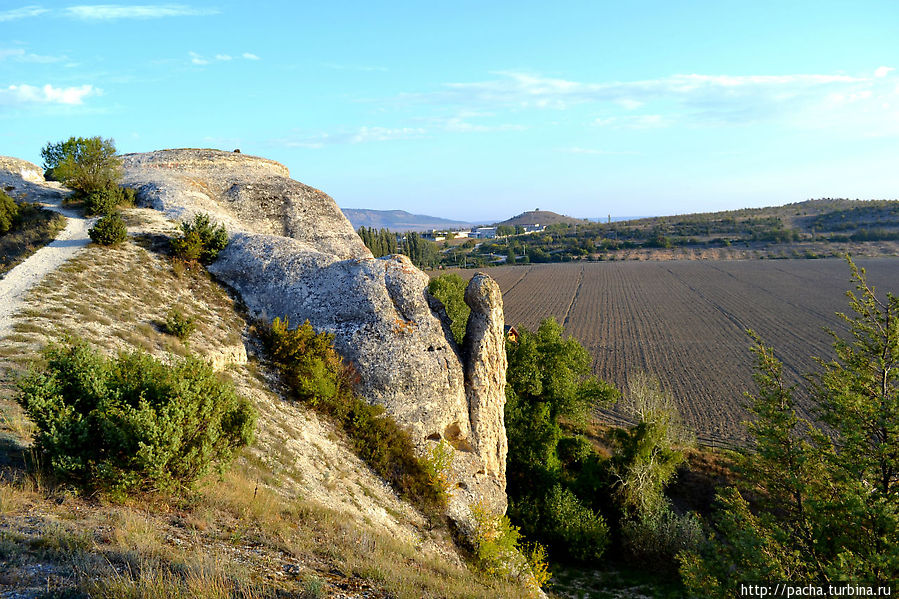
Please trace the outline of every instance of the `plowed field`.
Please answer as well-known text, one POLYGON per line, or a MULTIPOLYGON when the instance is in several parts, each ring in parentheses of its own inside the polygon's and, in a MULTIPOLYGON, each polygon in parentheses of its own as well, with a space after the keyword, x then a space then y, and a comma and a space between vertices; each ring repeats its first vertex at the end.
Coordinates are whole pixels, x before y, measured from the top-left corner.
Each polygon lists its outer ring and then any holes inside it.
MULTIPOLYGON (((831 338, 825 330, 826 326, 841 334, 847 330, 835 313, 850 311, 845 293, 851 287, 849 269, 843 260, 824 260, 619 262, 496 267, 486 271, 498 282, 503 291, 507 324, 519 324, 534 330, 542 319, 554 315, 593 355, 593 372, 625 389, 629 374, 644 370, 657 376, 674 396, 688 422, 702 442, 714 445, 742 444, 745 440, 744 392, 754 389, 752 378, 753 360, 746 328, 754 329, 777 352, 792 383, 806 385, 802 375, 818 368, 812 357, 832 358, 831 338)), ((880 291, 899 292, 899 259, 858 260, 868 271, 869 281, 880 291)), ((798 397, 802 414, 810 418, 811 407, 800 389, 798 397)), ((622 422, 621 414, 614 409, 599 415, 608 421, 622 422)), ((474 271, 459 271, 467 278, 474 271)))

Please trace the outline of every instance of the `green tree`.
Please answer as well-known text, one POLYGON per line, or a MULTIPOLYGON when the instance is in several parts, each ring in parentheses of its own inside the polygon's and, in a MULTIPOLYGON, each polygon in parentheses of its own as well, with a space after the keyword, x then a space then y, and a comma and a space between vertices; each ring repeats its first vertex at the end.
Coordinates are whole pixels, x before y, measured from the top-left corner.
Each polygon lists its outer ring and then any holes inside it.
POLYGON ((471 310, 464 300, 466 283, 459 274, 449 273, 432 279, 428 286, 428 292, 442 303, 451 322, 451 330, 456 343, 461 346, 464 340, 467 323, 471 310))
POLYGON ((841 315, 849 327, 848 339, 834 335, 835 360, 821 361, 822 371, 813 377, 812 395, 820 420, 830 427, 825 433, 795 414, 794 389, 783 383, 781 362, 756 338, 756 382, 760 391, 751 397, 753 450, 743 457, 744 482, 739 486, 721 491, 711 541, 705 550, 683 554, 681 570, 688 587, 699 596, 731 597, 740 581, 755 580, 893 580, 899 577, 899 317, 899 298, 890 293, 882 300, 868 284, 864 271, 848 260, 856 290, 848 293, 853 316, 841 315))
POLYGON ((630 379, 626 410, 637 419, 637 424, 629 429, 613 429, 613 439, 617 447, 612 466, 619 498, 625 511, 639 515, 657 511, 665 505, 664 489, 685 459, 685 452, 693 443, 693 438, 684 424, 679 411, 669 395, 662 390, 659 381, 644 373, 638 373, 630 379))
MULTIPOLYGON (((575 494, 575 489, 592 489, 591 481, 570 480, 560 455, 560 442, 564 439, 562 419, 576 426, 586 424, 587 416, 598 406, 613 402, 619 393, 612 386, 592 376, 590 355, 576 339, 563 337, 563 329, 553 317, 543 321, 535 333, 521 328, 518 343, 507 342, 508 361, 505 418, 509 446, 507 473, 510 517, 530 536, 548 544, 551 551, 577 559, 593 559, 602 553, 608 540, 606 523, 589 505, 589 493, 575 494), (577 522, 564 523, 559 520, 557 512, 564 507, 565 514, 577 515, 577 522)), ((599 458, 592 454, 587 460, 599 458)))
POLYGON ((41 153, 44 160, 44 168, 50 172, 52 177, 68 186, 85 194, 116 186, 122 175, 121 159, 117 155, 113 139, 71 137, 64 142, 50 143, 42 149, 41 153))

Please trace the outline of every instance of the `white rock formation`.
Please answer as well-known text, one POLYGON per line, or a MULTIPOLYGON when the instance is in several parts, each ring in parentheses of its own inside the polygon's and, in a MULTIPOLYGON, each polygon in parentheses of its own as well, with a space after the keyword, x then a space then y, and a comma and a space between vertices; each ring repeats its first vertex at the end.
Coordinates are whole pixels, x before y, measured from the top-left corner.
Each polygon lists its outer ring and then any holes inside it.
POLYGON ((455 447, 454 472, 458 486, 451 499, 449 515, 462 524, 469 519, 468 505, 481 500, 496 511, 505 511, 505 462, 507 446, 503 418, 506 361, 504 349, 502 301, 498 286, 486 275, 476 275, 465 294, 472 311, 464 352, 455 345, 439 304, 425 291, 429 279, 404 256, 374 259, 332 199, 323 193, 290 179, 287 169, 278 163, 246 155, 210 150, 169 150, 124 156, 125 183, 139 190, 139 199, 183 221, 202 211, 226 225, 232 240, 209 270, 237 291, 253 314, 268 319, 285 316, 295 325, 308 319, 316 329, 334 333, 337 350, 354 365, 360 377, 358 391, 368 401, 380 404, 411 433, 420 451, 444 438, 455 447))

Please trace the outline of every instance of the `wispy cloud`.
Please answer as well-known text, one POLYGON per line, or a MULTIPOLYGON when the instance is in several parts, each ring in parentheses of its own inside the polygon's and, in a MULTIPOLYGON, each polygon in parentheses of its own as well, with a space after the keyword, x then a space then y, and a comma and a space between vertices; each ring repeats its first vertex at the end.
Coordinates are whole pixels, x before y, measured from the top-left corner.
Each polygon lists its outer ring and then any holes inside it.
POLYGON ((0 12, 0 22, 36 17, 48 14, 52 15, 89 21, 100 21, 126 19, 150 19, 171 17, 200 16, 218 14, 218 9, 194 7, 182 4, 151 4, 139 5, 105 4, 94 4, 92 5, 75 5, 52 11, 39 5, 30 5, 0 12))
POLYGON ((0 22, 3 22, 27 18, 35 17, 48 12, 50 10, 41 7, 32 5, 16 9, 8 10, 0 12, 0 22))
MULTIPOLYGON (((192 51, 188 53, 191 64, 198 65, 207 65, 214 61, 221 62, 228 62, 234 60, 236 57, 230 54, 219 53, 210 58, 208 58, 198 53, 192 51)), ((247 52, 240 54, 240 58, 253 61, 260 60, 260 57, 254 54, 247 52)))
POLYGON ((64 56, 54 56, 40 55, 27 52, 23 49, 0 49, 0 62, 7 60, 26 63, 42 63, 40 64, 54 63, 69 60, 64 56))
POLYGON ((276 145, 288 147, 296 147, 317 149, 327 146, 389 141, 420 138, 426 135, 427 131, 423 128, 414 128, 408 127, 394 128, 375 126, 362 126, 355 130, 332 133, 300 134, 272 141, 276 145))
POLYGON ((180 4, 159 4, 137 5, 101 4, 97 5, 79 5, 67 7, 62 11, 65 16, 83 20, 151 19, 168 17, 203 16, 217 14, 219 10, 211 8, 198 8, 180 4))
POLYGON ((40 87, 23 84, 21 85, 11 85, 4 89, 0 87, 0 104, 15 104, 19 105, 38 104, 81 105, 86 97, 102 94, 102 90, 88 84, 75 87, 55 87, 49 84, 40 87))
MULTIPOLYGON (((882 66, 866 74, 824 73, 806 73, 779 75, 677 74, 662 78, 628 81, 577 81, 515 71, 494 72, 494 78, 480 81, 448 83, 431 92, 401 94, 394 99, 397 104, 438 106, 445 110, 494 112, 508 115, 524 111, 564 111, 578 107, 580 112, 593 111, 593 125, 618 128, 647 129, 683 124, 698 125, 742 125, 770 121, 798 127, 838 126, 841 121, 852 122, 873 133, 883 127, 876 124, 892 119, 899 100, 895 74, 892 67, 882 66), (845 109, 851 101, 856 112, 845 109)), ((894 131, 899 129, 898 125, 887 128, 894 131)))

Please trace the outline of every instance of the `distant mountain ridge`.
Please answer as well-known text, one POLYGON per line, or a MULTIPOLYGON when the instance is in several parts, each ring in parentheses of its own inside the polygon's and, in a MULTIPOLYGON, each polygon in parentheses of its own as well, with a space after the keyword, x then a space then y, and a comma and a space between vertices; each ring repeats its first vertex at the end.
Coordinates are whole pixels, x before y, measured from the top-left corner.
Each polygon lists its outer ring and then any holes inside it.
POLYGON ((401 210, 345 209, 341 209, 355 230, 362 226, 377 229, 385 228, 395 232, 414 231, 428 231, 432 229, 463 228, 472 227, 473 223, 448 219, 426 215, 414 214, 401 210))
POLYGON ((550 211, 540 210, 528 211, 501 222, 496 223, 496 226, 504 225, 511 226, 539 225, 564 224, 579 224, 585 222, 585 220, 563 215, 550 211))

